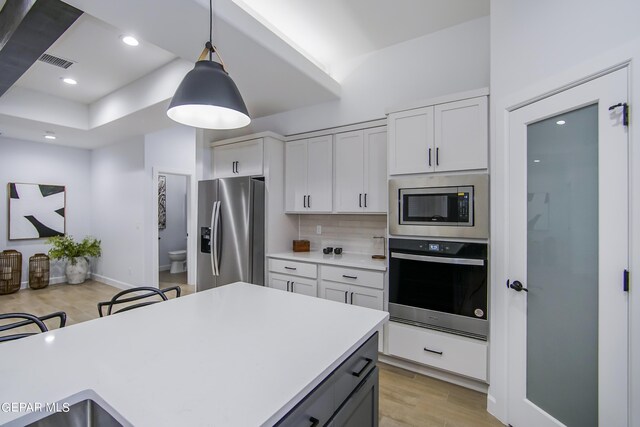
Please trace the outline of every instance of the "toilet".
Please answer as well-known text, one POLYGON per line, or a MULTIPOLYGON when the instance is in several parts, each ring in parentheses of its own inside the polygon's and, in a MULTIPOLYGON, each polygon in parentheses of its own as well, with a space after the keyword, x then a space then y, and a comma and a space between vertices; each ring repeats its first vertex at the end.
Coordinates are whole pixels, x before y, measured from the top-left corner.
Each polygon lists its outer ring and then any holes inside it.
POLYGON ((186 259, 187 255, 187 250, 179 250, 177 251, 168 251, 169 258, 171 262, 170 271, 171 274, 179 273, 183 272, 187 270, 187 263, 186 259))

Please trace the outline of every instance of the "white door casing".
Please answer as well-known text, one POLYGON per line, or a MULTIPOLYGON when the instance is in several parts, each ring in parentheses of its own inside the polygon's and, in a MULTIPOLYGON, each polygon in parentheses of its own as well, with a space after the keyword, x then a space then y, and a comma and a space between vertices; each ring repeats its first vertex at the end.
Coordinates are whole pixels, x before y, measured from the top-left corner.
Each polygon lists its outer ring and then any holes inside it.
MULTIPOLYGON (((514 111, 509 115, 509 197, 509 249, 508 276, 512 282, 518 279, 526 288, 527 266, 527 168, 530 163, 527 158, 527 126, 545 119, 597 103, 598 107, 598 284, 598 344, 597 358, 598 410, 599 426, 624 426, 628 425, 628 294, 622 290, 622 273, 628 266, 628 212, 628 131, 622 122, 621 108, 610 111, 608 107, 627 100, 627 69, 624 68, 514 111)), ((564 425, 527 399, 527 298, 536 298, 532 293, 508 291, 508 384, 509 392, 508 413, 509 422, 516 427, 564 425)))

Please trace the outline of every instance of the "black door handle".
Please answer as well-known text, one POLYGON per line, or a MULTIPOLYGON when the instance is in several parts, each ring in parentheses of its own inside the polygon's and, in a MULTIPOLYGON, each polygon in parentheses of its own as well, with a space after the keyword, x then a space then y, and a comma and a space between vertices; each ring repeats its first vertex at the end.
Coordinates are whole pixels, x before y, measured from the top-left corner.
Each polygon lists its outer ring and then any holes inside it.
POLYGON ((357 279, 359 277, 355 276, 347 275, 342 275, 343 278, 353 279, 357 279))
POLYGON ((304 208, 308 207, 306 205, 306 197, 308 196, 304 195, 303 198, 303 206, 304 208))
POLYGON ((291 292, 295 292, 294 289, 294 283, 296 282, 292 281, 291 284, 291 292))
POLYGON ((359 378, 367 368, 372 362, 373 360, 370 358, 365 358, 366 362, 366 363, 359 372, 352 372, 352 375, 359 378))
POLYGON ((441 355, 443 355, 443 352, 441 351, 432 350, 425 347, 424 346, 424 351, 425 351, 436 354, 441 355))
POLYGON ((347 303, 348 291, 345 291, 345 301, 343 302, 347 303))
POLYGON ((311 208, 311 195, 308 195, 307 198, 307 202, 308 206, 306 207, 311 208))
POLYGON ((350 297, 350 304, 353 304, 353 296, 354 292, 351 292, 350 297))
POLYGON ((287 281, 287 293, 289 291, 289 287, 290 281, 287 281))
POLYGON ((288 270, 295 270, 293 271, 297 270, 297 268, 285 266, 284 268, 288 270))
POLYGON ((439 147, 436 147, 436 166, 440 165, 439 164, 439 147))
POLYGON ((364 206, 366 209, 367 205, 367 193, 364 193, 364 206))
POLYGON ((311 421, 311 423, 310 427, 315 427, 319 425, 319 419, 312 417, 310 417, 309 421, 311 421))
POLYGON ((528 289, 523 286, 522 283, 516 280, 510 284, 509 285, 510 288, 518 292, 519 292, 523 291, 528 292, 528 289))
POLYGON ((362 193, 360 193, 359 196, 359 207, 362 208, 362 193))
POLYGON ((239 173, 239 161, 234 162, 236 163, 236 173, 239 173))
POLYGON ((432 150, 430 147, 428 150, 428 165, 431 166, 432 164, 431 156, 432 150))

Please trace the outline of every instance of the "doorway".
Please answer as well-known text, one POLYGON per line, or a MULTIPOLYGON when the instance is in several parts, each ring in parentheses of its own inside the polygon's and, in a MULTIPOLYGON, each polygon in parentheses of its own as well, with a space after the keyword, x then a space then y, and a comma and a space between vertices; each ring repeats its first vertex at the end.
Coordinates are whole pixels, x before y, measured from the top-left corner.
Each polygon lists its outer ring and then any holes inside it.
POLYGON ((189 294, 195 291, 195 286, 189 284, 192 279, 193 272, 189 271, 190 261, 194 257, 191 253, 189 236, 190 214, 190 175, 181 173, 164 172, 160 171, 154 174, 157 191, 157 240, 154 275, 160 289, 178 285, 182 288, 182 294, 189 294))
POLYGON ((508 350, 509 423, 518 427, 628 425, 628 293, 623 284, 629 261, 629 224, 628 130, 625 118, 628 89, 628 70, 624 68, 513 111, 509 119, 509 245, 508 350))

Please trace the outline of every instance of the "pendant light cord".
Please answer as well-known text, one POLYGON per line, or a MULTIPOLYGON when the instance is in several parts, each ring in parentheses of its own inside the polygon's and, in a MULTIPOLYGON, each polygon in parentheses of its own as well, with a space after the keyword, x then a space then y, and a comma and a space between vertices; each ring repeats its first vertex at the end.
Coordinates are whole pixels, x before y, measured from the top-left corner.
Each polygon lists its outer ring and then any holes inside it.
MULTIPOLYGON (((210 14, 209 37, 209 42, 212 47, 212 38, 213 22, 212 24, 213 19, 212 0, 209 0, 210 5, 210 14)), ((209 60, 212 61, 212 53, 210 49, 209 54, 209 60)))

